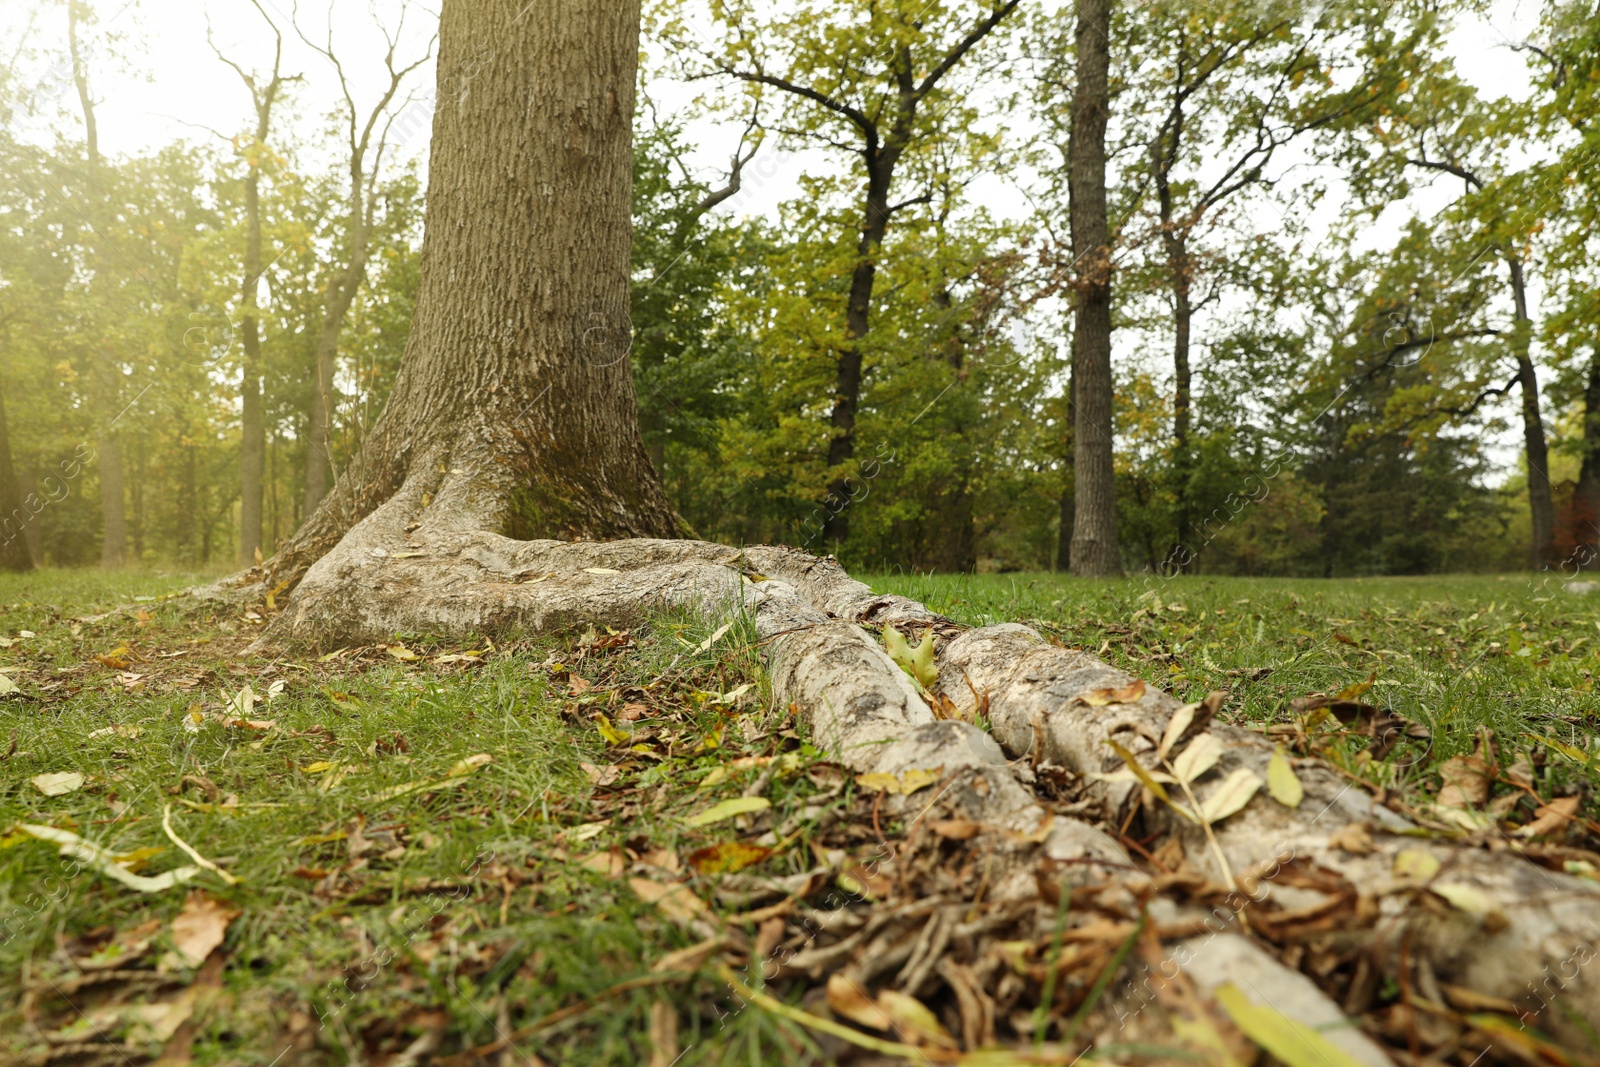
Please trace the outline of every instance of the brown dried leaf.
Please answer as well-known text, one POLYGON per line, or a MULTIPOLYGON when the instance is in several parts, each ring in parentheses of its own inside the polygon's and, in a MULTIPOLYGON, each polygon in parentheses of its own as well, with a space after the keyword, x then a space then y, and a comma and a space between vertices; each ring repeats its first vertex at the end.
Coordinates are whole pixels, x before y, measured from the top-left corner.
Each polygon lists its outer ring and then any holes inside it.
POLYGON ((706 906, 687 886, 680 884, 666 885, 644 878, 635 877, 629 879, 629 884, 636 895, 646 902, 654 905, 671 920, 681 925, 686 925, 698 919, 710 919, 710 913, 706 906))
POLYGON ((1555 799, 1537 809, 1535 820, 1515 831, 1518 836, 1527 837, 1547 836, 1563 832, 1576 818, 1581 804, 1581 797, 1574 796, 1555 799))
POLYGON ((240 911, 197 891, 191 891, 181 912, 172 922, 172 937, 175 950, 175 959, 185 967, 198 967, 223 940, 228 926, 240 911))
POLYGON ((1127 703, 1138 703, 1146 693, 1146 684, 1143 679, 1136 679, 1124 688, 1107 688, 1091 690, 1078 698, 1082 703, 1096 707, 1127 703))
POLYGON ((1328 839, 1329 846, 1353 855, 1370 855, 1376 850, 1367 825, 1362 823, 1350 823, 1336 830, 1328 839))
POLYGON ((931 830, 936 834, 942 837, 953 840, 968 840, 976 836, 982 829, 982 824, 972 820, 964 819, 937 820, 929 824, 931 830))

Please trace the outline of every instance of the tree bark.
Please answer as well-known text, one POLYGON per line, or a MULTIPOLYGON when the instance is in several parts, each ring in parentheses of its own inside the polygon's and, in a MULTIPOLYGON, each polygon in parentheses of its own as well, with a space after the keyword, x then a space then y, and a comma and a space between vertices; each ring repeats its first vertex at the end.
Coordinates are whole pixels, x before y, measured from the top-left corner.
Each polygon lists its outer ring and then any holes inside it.
MULTIPOLYGON (((836 471, 853 460, 856 420, 862 380, 863 344, 871 328, 872 300, 879 254, 888 230, 891 214, 889 198, 896 165, 908 142, 917 102, 913 99, 904 104, 886 144, 879 146, 876 130, 870 132, 863 154, 868 172, 856 265, 853 270, 846 310, 846 343, 839 356, 830 422, 832 430, 827 456, 828 466, 836 471)), ((841 506, 829 506, 822 533, 825 541, 837 549, 849 535, 850 476, 840 472, 829 482, 829 500, 841 506)))
POLYGON ((1110 0, 1078 0, 1076 40, 1078 74, 1072 113, 1069 174, 1072 249, 1077 272, 1073 364, 1076 393, 1074 456, 1075 480, 1075 511, 1071 555, 1071 573, 1086 576, 1108 576, 1122 573, 1117 534, 1113 455, 1113 382, 1111 368, 1111 259, 1106 187, 1106 131, 1109 108, 1109 58, 1110 0))
POLYGON ((430 170, 424 252, 413 326, 390 402, 333 490, 260 575, 275 589, 304 575, 288 625, 293 634, 336 634, 349 620, 351 595, 367 593, 365 566, 394 553, 474 553, 484 537, 591 539, 674 535, 680 525, 640 440, 630 364, 631 131, 638 43, 639 0, 609 6, 557 0, 532 15, 516 0, 445 4, 440 28, 439 84, 450 85, 471 67, 470 93, 439 93, 430 170), (488 54, 475 49, 484 40, 497 44, 488 54))
POLYGON ((332 427, 334 404, 334 381, 339 339, 350 309, 366 275, 370 226, 362 188, 361 164, 352 163, 353 192, 347 218, 348 260, 331 285, 316 343, 312 368, 314 390, 308 420, 308 444, 304 488, 303 514, 312 515, 325 497, 333 471, 332 427))
MULTIPOLYGON (((242 286, 243 312, 240 328, 245 349, 245 364, 240 385, 240 447, 238 451, 238 560, 242 566, 249 566, 261 556, 261 474, 266 466, 267 428, 262 408, 261 387, 261 327, 256 316, 256 292, 261 284, 261 170, 251 162, 250 173, 245 180, 245 281, 242 286)), ((266 131, 258 125, 258 147, 266 141, 266 131)))
POLYGON ((1075 523, 1075 436, 1074 423, 1076 416, 1076 378, 1069 361, 1066 415, 1063 424, 1064 439, 1063 476, 1070 481, 1062 488, 1059 501, 1059 521, 1055 567, 1056 572, 1069 572, 1071 567, 1071 546, 1075 523))
POLYGON ((13 464, 4 398, 5 394, 4 384, 0 381, 0 570, 20 572, 32 569, 34 564, 25 532, 32 519, 31 513, 25 509, 23 495, 13 464))
POLYGON ((1514 255, 1507 255, 1515 309, 1515 325, 1513 333, 1513 354, 1517 365, 1520 388, 1528 482, 1528 494, 1532 529, 1531 560, 1534 571, 1541 571, 1549 567, 1555 527, 1552 487, 1548 471, 1548 448, 1540 410, 1537 372, 1530 355, 1531 330, 1522 260, 1514 255))
MULTIPOLYGON (((101 424, 96 433, 96 450, 99 461, 100 487, 103 526, 101 563, 104 568, 120 567, 125 563, 127 532, 126 506, 121 446, 114 424, 122 415, 118 408, 121 372, 114 353, 108 348, 98 348, 91 354, 90 391, 101 424)), ((105 194, 101 184, 101 162, 96 115, 88 81, 87 65, 79 40, 79 29, 86 9, 80 0, 69 0, 67 5, 70 52, 75 83, 85 127, 89 220, 100 216, 105 194)))
POLYGON ((265 457, 265 427, 263 407, 261 349, 258 315, 258 293, 263 267, 260 191, 261 158, 270 128, 271 110, 279 83, 276 70, 266 93, 255 99, 257 121, 254 140, 246 154, 247 171, 245 185, 246 243, 243 280, 241 284, 243 361, 241 391, 241 493, 239 559, 246 568, 258 560, 263 542, 263 480, 265 457))

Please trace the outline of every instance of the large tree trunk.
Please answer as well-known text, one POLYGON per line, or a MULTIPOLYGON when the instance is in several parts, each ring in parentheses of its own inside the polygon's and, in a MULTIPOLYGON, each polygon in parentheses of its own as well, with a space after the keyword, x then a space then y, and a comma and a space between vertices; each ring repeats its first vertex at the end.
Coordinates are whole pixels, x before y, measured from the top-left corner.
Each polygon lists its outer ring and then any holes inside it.
POLYGON ((33 516, 24 507, 24 497, 14 469, 4 400, 5 392, 4 385, 0 382, 0 570, 15 571, 29 571, 34 565, 25 532, 33 516))
POLYGON ((1109 106, 1109 60, 1110 0, 1077 0, 1077 82, 1073 104, 1069 168, 1071 239, 1077 277, 1073 361, 1076 395, 1074 454, 1075 476, 1075 509, 1071 556, 1071 573, 1088 577, 1121 574, 1117 533, 1113 454, 1113 382, 1111 368, 1111 277, 1110 240, 1105 179, 1107 162, 1105 140, 1109 106))
POLYGON ((391 400, 331 493, 264 571, 274 589, 305 574, 287 624, 295 635, 337 636, 362 609, 349 595, 375 579, 364 571, 379 559, 420 552, 436 558, 477 551, 484 537, 595 539, 676 533, 680 525, 640 441, 630 364, 631 133, 638 37, 638 0, 608 6, 557 0, 530 18, 518 0, 445 4, 440 28, 439 84, 454 84, 471 64, 471 93, 439 93, 428 191, 425 245, 413 326, 391 400), (474 46, 485 39, 499 42, 486 61, 474 46))
POLYGON ((1530 354, 1531 331, 1522 261, 1515 255, 1507 256, 1515 307, 1515 325, 1513 343, 1520 387, 1532 531, 1531 559, 1534 570, 1541 571, 1549 566, 1554 534, 1554 508, 1551 483, 1548 471, 1548 448, 1540 410, 1537 373, 1530 354))

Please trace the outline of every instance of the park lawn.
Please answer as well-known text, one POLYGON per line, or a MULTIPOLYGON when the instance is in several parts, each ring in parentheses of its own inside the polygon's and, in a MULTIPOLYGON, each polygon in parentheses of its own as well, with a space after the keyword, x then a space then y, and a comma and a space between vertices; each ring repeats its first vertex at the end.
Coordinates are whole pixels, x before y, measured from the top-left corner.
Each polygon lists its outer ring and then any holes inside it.
MULTIPOLYGON (((382 1063, 431 1049, 445 1055, 518 1033, 517 1063, 639 1064, 665 1047, 688 1063, 821 1061, 826 1053, 805 1029, 760 1009, 741 1010, 708 958, 660 962, 706 936, 697 898, 721 918, 749 915, 820 864, 877 848, 870 799, 812 749, 766 690, 753 629, 663 618, 637 634, 448 643, 417 633, 334 657, 250 655, 261 618, 168 597, 193 583, 189 575, 51 572, 0 578, 0 672, 22 691, 0 699, 0 749, 16 741, 0 775, 0 1036, 0 1062, 39 1049, 43 1037, 84 1044, 78 1063, 140 1063, 159 1054, 204 1064, 382 1063), (74 831, 150 878, 192 863, 162 827, 168 809, 174 834, 229 875, 203 870, 184 887, 144 893, 66 860, 21 824, 74 831), (772 808, 698 826, 693 817, 749 792, 772 808), (50 797, 34 778, 81 774, 82 785, 50 797), (688 872, 696 897, 646 903, 688 872)), ((1365 767, 1358 744, 1336 753, 1353 771, 1424 795, 1436 788, 1438 761, 1470 751, 1479 725, 1497 731, 1505 756, 1535 735, 1582 749, 1593 731, 1600 602, 1527 577, 1300 581, 1205 578, 1088 582, 1047 575, 871 577, 874 588, 911 595, 967 624, 1026 619, 1060 642, 1093 650, 1189 699, 1227 689, 1227 717, 1258 724, 1289 722, 1291 698, 1371 680, 1373 697, 1434 730, 1426 759, 1365 767)), ((1579 790, 1588 770, 1542 747, 1537 787, 1545 797, 1579 790)))

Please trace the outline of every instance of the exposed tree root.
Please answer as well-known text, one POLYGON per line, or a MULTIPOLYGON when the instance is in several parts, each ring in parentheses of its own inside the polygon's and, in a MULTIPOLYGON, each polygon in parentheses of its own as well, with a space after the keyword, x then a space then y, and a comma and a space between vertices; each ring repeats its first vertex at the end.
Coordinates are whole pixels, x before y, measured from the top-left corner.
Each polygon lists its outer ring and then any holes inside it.
MULTIPOLYGON (((1113 985, 1086 1033, 1170 1035, 1187 995, 1207 996, 1230 981, 1248 997, 1316 1028, 1368 1010, 1386 979, 1404 991, 1402 1028, 1426 1027, 1429 1010, 1512 1015, 1509 1037, 1484 1022, 1471 1039, 1498 1059, 1537 1057, 1514 1031, 1534 1026, 1572 1049, 1586 1048, 1600 1011, 1600 982, 1590 964, 1600 932, 1600 885, 1524 860, 1506 840, 1453 841, 1426 832, 1323 762, 1297 761, 1305 798, 1292 809, 1261 791, 1208 832, 1173 808, 1187 803, 1177 785, 1163 804, 1127 774, 1110 741, 1154 769, 1156 748, 1181 704, 1154 688, 1130 694, 1131 677, 1084 653, 1053 647, 1027 627, 1008 624, 967 631, 906 598, 876 595, 829 560, 782 548, 736 549, 693 541, 520 542, 455 526, 430 530, 402 519, 422 509, 402 493, 357 525, 336 549, 312 566, 267 640, 320 646, 380 640, 396 632, 552 631, 583 625, 634 626, 661 609, 693 609, 712 616, 748 612, 769 649, 775 691, 799 708, 818 746, 861 775, 940 768, 939 789, 885 800, 884 811, 911 822, 935 803, 982 825, 981 840, 993 857, 983 885, 957 888, 998 901, 1039 902, 1042 880, 1069 887, 1120 885, 1169 939, 1140 949, 1148 981, 1113 985), (936 630, 940 706, 987 714, 993 733, 960 718, 941 718, 862 624, 936 630), (1035 788, 1035 771, 1070 775, 1084 811, 1105 825, 1181 842, 1177 873, 1134 861, 1112 836, 1080 819, 1054 819, 1035 788), (1219 908, 1202 904, 1198 885, 1236 889, 1219 908), (1280 960, 1323 967, 1322 989, 1280 960), (1094 694, 1123 689, 1120 702, 1094 694)), ((942 981, 965 1006, 982 996, 971 974, 940 959, 959 918, 945 917, 943 934, 922 914, 916 925, 851 936, 886 939, 865 971, 850 953, 812 946, 783 966, 820 976, 849 958, 862 985, 898 970, 906 991, 942 981)), ((1222 748, 1215 770, 1192 786, 1201 804, 1237 770, 1266 780, 1275 745, 1259 733, 1206 721, 1203 713, 1168 758, 1208 733, 1222 748)), ((1323 1035, 1363 1063, 1388 1063, 1387 1053, 1358 1029, 1343 1026, 1323 1035)))

